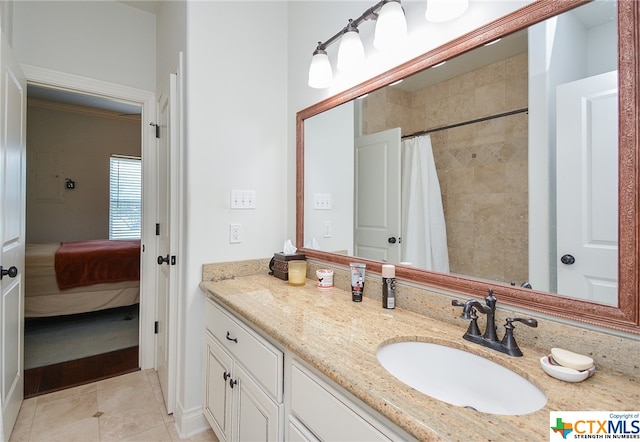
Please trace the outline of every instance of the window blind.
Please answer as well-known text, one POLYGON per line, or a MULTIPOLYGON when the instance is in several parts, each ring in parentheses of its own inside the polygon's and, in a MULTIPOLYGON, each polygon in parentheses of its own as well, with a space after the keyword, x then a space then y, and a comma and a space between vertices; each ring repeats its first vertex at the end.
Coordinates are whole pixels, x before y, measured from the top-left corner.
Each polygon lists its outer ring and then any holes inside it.
POLYGON ((141 172, 141 158, 110 156, 110 200, 109 233, 109 239, 141 239, 141 232, 142 195, 141 172))

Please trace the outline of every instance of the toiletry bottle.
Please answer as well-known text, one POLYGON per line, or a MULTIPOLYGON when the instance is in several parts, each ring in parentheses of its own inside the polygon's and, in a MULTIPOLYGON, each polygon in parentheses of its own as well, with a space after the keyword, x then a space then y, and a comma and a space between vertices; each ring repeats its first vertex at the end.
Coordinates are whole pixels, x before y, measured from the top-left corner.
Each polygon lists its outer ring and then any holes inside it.
POLYGON ((382 267, 382 304, 383 308, 390 309, 395 308, 395 265, 383 264, 382 267))
POLYGON ((354 302, 362 302, 363 293, 365 281, 366 264, 362 263, 350 263, 351 280, 352 300, 354 302))

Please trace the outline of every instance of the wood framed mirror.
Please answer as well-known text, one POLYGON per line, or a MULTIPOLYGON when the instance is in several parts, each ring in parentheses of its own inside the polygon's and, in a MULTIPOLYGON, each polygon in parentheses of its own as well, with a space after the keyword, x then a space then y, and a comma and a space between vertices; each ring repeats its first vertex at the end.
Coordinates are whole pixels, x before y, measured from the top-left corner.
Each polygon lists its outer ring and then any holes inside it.
MULTIPOLYGON (((640 200, 638 185, 640 113, 638 86, 640 74, 640 2, 620 0, 617 5, 618 43, 618 107, 619 111, 618 138, 618 299, 616 307, 536 290, 511 286, 506 284, 449 273, 439 273, 400 265, 395 269, 398 278, 455 294, 463 294, 480 298, 491 288, 502 303, 562 318, 640 335, 640 252, 638 243, 640 239, 640 213, 638 207, 640 200)), ((550 0, 539 0, 495 21, 464 35, 372 79, 320 102, 297 113, 296 128, 297 174, 296 195, 296 243, 299 250, 311 259, 346 266, 355 259, 366 263, 369 271, 380 273, 382 262, 312 249, 304 247, 304 221, 305 195, 304 121, 309 118, 476 48, 589 2, 584 0, 569 0, 561 2, 550 0)))

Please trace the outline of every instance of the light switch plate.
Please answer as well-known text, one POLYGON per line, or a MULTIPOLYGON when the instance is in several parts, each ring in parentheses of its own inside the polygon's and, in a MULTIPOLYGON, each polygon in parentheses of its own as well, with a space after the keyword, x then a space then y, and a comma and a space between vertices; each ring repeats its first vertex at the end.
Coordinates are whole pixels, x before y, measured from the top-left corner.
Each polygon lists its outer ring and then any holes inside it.
POLYGON ((255 190, 231 190, 230 195, 230 209, 256 209, 256 194, 255 190))
POLYGON ((314 210, 331 210, 331 194, 323 193, 314 193, 314 197, 313 206, 314 210))

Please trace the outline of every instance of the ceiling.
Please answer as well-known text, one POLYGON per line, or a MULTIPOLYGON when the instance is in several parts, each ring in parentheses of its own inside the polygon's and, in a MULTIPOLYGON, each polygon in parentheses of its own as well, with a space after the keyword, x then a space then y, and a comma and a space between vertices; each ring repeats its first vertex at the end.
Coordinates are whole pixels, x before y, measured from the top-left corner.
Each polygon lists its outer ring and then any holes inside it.
POLYGON ((27 97, 43 100, 63 103, 109 111, 125 115, 141 115, 141 106, 134 104, 98 96, 72 92, 67 90, 48 88, 29 84, 27 87, 27 97))
POLYGON ((123 0, 115 0, 122 3, 135 8, 142 10, 146 12, 152 13, 157 15, 158 14, 163 2, 168 0, 131 0, 127 1, 123 0))

